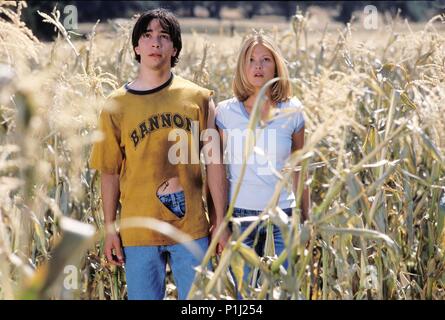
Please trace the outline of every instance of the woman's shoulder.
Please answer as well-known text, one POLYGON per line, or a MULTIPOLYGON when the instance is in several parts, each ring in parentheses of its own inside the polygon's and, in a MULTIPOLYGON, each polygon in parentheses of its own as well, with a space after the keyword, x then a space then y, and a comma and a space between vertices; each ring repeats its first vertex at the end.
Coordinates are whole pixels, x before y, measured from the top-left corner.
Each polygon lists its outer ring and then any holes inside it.
POLYGON ((285 108, 300 109, 302 112, 303 108, 303 105, 299 99, 297 97, 293 96, 288 100, 284 102, 282 102, 282 104, 281 108, 285 108))
POLYGON ((233 110, 239 103, 238 99, 236 97, 232 97, 232 98, 221 101, 217 103, 216 109, 220 111, 221 112, 225 112, 233 110))

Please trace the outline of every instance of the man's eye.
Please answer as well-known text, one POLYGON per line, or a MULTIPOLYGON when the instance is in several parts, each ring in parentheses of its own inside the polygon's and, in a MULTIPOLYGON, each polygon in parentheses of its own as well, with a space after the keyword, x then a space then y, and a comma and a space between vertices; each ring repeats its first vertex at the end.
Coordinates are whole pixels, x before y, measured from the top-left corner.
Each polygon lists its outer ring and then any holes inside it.
POLYGON ((144 38, 148 38, 152 35, 151 34, 147 32, 143 34, 143 35, 144 38))
POLYGON ((161 38, 166 39, 168 40, 170 37, 168 34, 163 34, 162 33, 161 38))

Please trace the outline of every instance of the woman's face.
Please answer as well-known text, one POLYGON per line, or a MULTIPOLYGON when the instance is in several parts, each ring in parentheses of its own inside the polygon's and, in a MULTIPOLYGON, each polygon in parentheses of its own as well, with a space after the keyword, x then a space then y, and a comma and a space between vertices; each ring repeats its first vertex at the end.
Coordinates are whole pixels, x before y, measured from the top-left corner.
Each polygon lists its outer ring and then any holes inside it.
POLYGON ((276 70, 276 66, 274 58, 270 50, 261 44, 256 44, 253 49, 251 56, 246 57, 246 67, 247 79, 251 85, 255 88, 256 91, 259 91, 262 86, 269 80, 274 78, 276 70))

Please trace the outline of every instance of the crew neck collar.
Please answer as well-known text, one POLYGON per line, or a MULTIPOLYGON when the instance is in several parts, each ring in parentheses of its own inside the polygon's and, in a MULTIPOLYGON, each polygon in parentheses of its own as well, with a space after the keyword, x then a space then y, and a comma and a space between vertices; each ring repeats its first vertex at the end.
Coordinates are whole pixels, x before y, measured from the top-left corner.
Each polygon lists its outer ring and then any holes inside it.
POLYGON ((173 73, 171 73, 170 77, 166 82, 159 86, 155 88, 147 90, 137 90, 129 88, 129 82, 125 83, 125 85, 124 86, 127 91, 127 92, 138 95, 143 95, 152 94, 162 90, 163 89, 170 85, 174 77, 173 73))

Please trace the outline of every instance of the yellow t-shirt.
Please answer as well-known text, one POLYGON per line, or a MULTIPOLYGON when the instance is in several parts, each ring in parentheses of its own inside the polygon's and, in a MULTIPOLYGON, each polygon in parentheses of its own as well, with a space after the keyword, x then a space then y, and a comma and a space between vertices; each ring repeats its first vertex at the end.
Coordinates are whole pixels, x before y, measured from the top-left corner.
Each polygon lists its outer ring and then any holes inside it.
MULTIPOLYGON (((107 100, 112 108, 102 109, 99 120, 99 128, 105 135, 103 140, 94 144, 90 158, 90 167, 106 173, 120 175, 121 220, 130 217, 151 217, 167 222, 193 238, 197 239, 208 235, 209 223, 205 213, 202 197, 202 179, 201 168, 198 162, 200 145, 199 139, 201 131, 206 128, 209 100, 212 92, 176 75, 172 76, 166 83, 155 89, 146 91, 134 91, 123 86, 112 93, 107 100), (163 182, 177 175, 184 190, 186 210, 185 216, 180 218, 170 211, 157 197, 157 190, 163 182), (169 161, 168 154, 171 147, 180 140, 169 141, 168 136, 173 129, 179 129, 187 135, 188 162, 175 164, 169 161), (200 128, 193 129, 195 124, 200 128)), ((123 246, 161 245, 174 244, 174 240, 152 229, 138 228, 121 228, 120 232, 123 246)))

